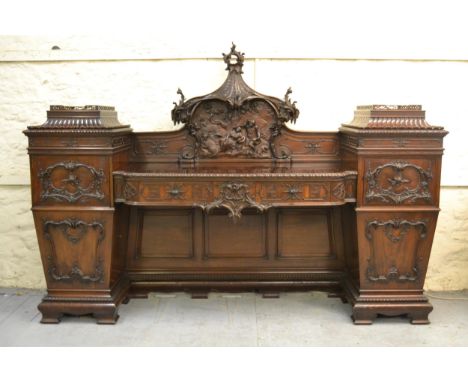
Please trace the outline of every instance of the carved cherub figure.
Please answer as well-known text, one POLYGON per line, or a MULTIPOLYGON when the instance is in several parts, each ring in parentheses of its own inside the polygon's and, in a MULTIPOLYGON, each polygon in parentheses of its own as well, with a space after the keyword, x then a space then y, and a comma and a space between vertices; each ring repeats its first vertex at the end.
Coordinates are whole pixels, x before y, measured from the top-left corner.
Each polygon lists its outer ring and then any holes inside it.
POLYGON ((212 157, 219 153, 220 149, 220 146, 218 141, 210 132, 204 131, 200 133, 200 141, 202 142, 200 148, 201 154, 204 156, 212 157))

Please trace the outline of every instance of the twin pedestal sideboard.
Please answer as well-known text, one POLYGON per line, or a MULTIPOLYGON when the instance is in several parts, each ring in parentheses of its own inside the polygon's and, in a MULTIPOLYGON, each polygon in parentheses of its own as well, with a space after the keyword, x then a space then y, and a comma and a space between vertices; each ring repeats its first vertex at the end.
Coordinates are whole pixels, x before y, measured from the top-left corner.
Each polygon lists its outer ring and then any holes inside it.
POLYGON ((290 290, 321 290, 350 303, 354 324, 370 324, 378 316, 407 315, 413 324, 426 324, 432 307, 422 292, 439 210, 440 170, 445 130, 426 121, 424 112, 419 105, 380 105, 358 106, 353 121, 342 125, 338 132, 301 132, 289 129, 284 123, 298 119, 299 112, 288 91, 283 99, 263 95, 250 88, 241 77, 244 57, 234 47, 223 57, 228 69, 227 79, 219 89, 207 95, 186 100, 182 92, 172 112, 173 121, 184 126, 174 131, 134 133, 129 125, 120 124, 113 106, 50 106, 45 124, 28 127, 33 214, 48 291, 39 306, 43 323, 58 323, 63 315, 93 315, 99 323, 116 323, 119 304, 155 291, 186 291, 198 298, 205 298, 210 291, 256 291, 269 298, 290 290))

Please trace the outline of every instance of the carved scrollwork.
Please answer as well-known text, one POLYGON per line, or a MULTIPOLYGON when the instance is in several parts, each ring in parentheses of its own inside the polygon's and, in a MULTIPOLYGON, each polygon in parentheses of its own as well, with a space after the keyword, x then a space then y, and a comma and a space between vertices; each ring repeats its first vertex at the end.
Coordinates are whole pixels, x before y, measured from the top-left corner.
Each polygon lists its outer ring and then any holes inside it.
POLYGON ((431 170, 425 170, 421 167, 414 164, 399 161, 382 164, 372 170, 368 170, 365 176, 368 185, 368 189, 365 197, 367 201, 379 200, 385 203, 390 203, 401 204, 405 202, 414 203, 418 200, 423 200, 429 202, 433 199, 429 189, 429 184, 432 178, 431 170), (414 170, 419 176, 416 180, 405 177, 405 172, 409 169, 414 170), (383 171, 387 169, 393 170, 392 175, 384 174, 383 171), (414 187, 408 185, 414 181, 418 182, 414 187), (386 188, 385 184, 389 185, 386 188))
POLYGON ((289 87, 286 92, 284 98, 284 104, 281 104, 280 109, 280 117, 281 121, 285 122, 290 121, 294 123, 295 123, 299 115, 299 111, 296 106, 296 101, 292 102, 290 97, 288 96, 293 93, 291 87, 289 87))
POLYGON ((209 213, 212 209, 224 207, 229 210, 229 216, 235 221, 241 218, 241 213, 244 208, 255 208, 262 212, 268 209, 270 205, 258 203, 254 200, 253 200, 249 193, 248 185, 240 182, 229 182, 221 185, 219 195, 217 199, 210 203, 197 205, 209 213))
POLYGON ((179 155, 179 159, 186 160, 190 160, 195 159, 195 158, 197 154, 197 147, 195 144, 191 144, 183 147, 180 151, 179 155))
POLYGON ((145 155, 154 156, 162 155, 167 153, 167 142, 163 140, 140 140, 136 142, 133 148, 133 155, 136 156, 143 154, 145 155))
POLYGON ((333 187, 332 192, 333 196, 334 196, 338 199, 344 199, 345 197, 345 187, 344 183, 338 183, 333 187))
POLYGON ((289 96, 293 90, 288 89, 283 100, 259 93, 248 86, 242 78, 242 70, 244 59, 244 53, 238 52, 234 43, 229 53, 223 55, 229 74, 224 83, 216 91, 201 97, 196 97, 186 100, 181 91, 176 92, 181 96, 180 102, 174 102, 174 107, 171 115, 175 124, 183 123, 191 136, 195 139, 194 145, 183 148, 179 155, 180 159, 216 158, 221 157, 264 158, 286 159, 290 158, 290 152, 281 146, 275 149, 274 140, 278 137, 288 121, 295 122, 299 115, 299 110, 289 96))
POLYGON ((291 159, 292 152, 290 148, 288 146, 284 145, 276 145, 273 139, 271 139, 270 142, 270 148, 272 155, 275 159, 291 159))
POLYGON ((229 53, 227 54, 222 53, 224 62, 227 64, 226 70, 230 71, 235 71, 240 74, 242 74, 242 68, 244 60, 245 53, 236 50, 236 46, 233 42, 229 53), (235 59, 232 58, 235 57, 235 59))
POLYGON ((53 199, 73 203, 79 201, 85 201, 90 198, 101 200, 105 197, 101 189, 104 178, 104 171, 93 167, 83 163, 71 161, 66 161, 53 164, 45 169, 39 171, 38 176, 42 185, 41 200, 53 199), (63 169, 67 171, 67 177, 63 178, 58 181, 53 178, 53 174, 58 169, 63 169))
POLYGON ((137 190, 135 186, 133 184, 126 182, 123 189, 123 193, 125 200, 129 200, 133 198, 137 195, 137 190))
POLYGON ((47 258, 48 262, 48 274, 54 281, 69 282, 76 280, 86 283, 91 282, 97 282, 102 283, 104 280, 103 257, 97 255, 98 246, 104 241, 105 233, 103 223, 98 221, 94 221, 90 223, 74 218, 70 218, 59 221, 47 220, 43 221, 44 236, 50 243, 51 250, 47 258), (56 260, 57 255, 56 251, 55 242, 51 232, 51 227, 56 227, 60 229, 65 239, 70 242, 72 246, 77 244, 86 236, 90 229, 97 230, 96 251, 96 260, 94 274, 86 274, 81 270, 78 259, 74 261, 69 272, 65 273, 59 272, 56 260))
POLYGON ((110 142, 111 146, 115 147, 129 144, 131 141, 131 139, 130 138, 126 136, 121 136, 123 137, 117 137, 111 138, 110 142))
POLYGON ((67 139, 62 141, 61 143, 66 147, 77 147, 79 143, 77 139, 75 138, 69 138, 67 139))
MULTIPOLYGON (((373 238, 373 231, 383 226, 385 237, 394 244, 397 244, 404 240, 411 228, 417 229, 419 235, 419 239, 425 239, 427 235, 427 226, 426 221, 422 220, 414 221, 396 219, 386 221, 372 220, 367 222, 365 234, 367 239, 372 242, 373 238)), ((385 274, 379 274, 376 269, 375 258, 374 252, 368 259, 367 277, 370 281, 377 282, 388 282, 392 281, 401 282, 413 282, 418 280, 420 274, 419 265, 420 258, 415 255, 415 260, 410 272, 406 272, 402 273, 398 268, 395 263, 392 263, 385 274)))
POLYGON ((383 221, 373 220, 368 222, 366 228, 366 236, 368 240, 371 240, 372 238, 371 228, 376 227, 385 227, 385 234, 388 239, 394 243, 398 242, 405 237, 407 233, 409 228, 414 227, 419 228, 420 232, 420 238, 425 238, 427 234, 427 227, 425 221, 412 221, 396 219, 394 220, 383 221), (400 229, 400 233, 397 237, 392 233, 392 229, 397 230, 395 229, 400 229))

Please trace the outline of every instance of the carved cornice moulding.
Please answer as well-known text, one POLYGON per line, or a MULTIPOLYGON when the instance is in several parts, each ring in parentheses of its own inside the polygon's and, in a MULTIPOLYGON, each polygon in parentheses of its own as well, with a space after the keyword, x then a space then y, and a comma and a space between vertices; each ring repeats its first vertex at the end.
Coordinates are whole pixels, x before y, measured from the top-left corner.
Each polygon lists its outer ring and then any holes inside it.
POLYGON ((41 125, 28 126, 28 130, 45 129, 64 129, 68 130, 83 129, 103 130, 108 129, 116 129, 129 128, 131 125, 124 125, 119 122, 117 114, 114 107, 110 106, 93 105, 77 106, 51 105, 49 111, 47 111, 47 121, 41 125))
POLYGON ((420 105, 365 105, 358 106, 354 113, 354 118, 350 123, 341 125, 344 127, 363 129, 400 129, 419 130, 423 129, 434 130, 443 130, 443 127, 429 124, 425 118, 425 112, 420 105))

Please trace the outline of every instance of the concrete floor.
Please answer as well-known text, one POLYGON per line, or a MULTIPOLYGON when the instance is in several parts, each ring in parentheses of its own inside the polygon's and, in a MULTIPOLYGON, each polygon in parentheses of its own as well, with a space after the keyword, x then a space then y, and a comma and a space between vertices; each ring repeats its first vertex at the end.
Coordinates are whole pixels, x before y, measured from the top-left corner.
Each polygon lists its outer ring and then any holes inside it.
POLYGON ((447 293, 430 293, 434 309, 430 316, 431 325, 413 326, 405 318, 389 318, 379 319, 371 326, 356 326, 351 323, 349 305, 318 292, 282 294, 280 299, 264 299, 259 295, 249 293, 241 294, 211 294, 207 300, 192 300, 187 294, 152 294, 148 300, 131 300, 128 305, 121 305, 118 325, 97 325, 91 317, 65 317, 60 325, 43 325, 39 323, 40 315, 36 308, 44 292, 35 290, 0 289, 0 346, 468 346, 468 291, 447 293))

